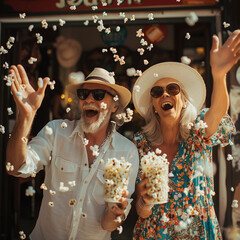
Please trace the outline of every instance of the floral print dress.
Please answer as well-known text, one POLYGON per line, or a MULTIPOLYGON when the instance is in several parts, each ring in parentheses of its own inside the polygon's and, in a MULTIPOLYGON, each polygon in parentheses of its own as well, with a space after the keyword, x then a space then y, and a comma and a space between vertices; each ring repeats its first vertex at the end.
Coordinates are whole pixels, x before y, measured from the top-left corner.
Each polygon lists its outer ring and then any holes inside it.
MULTIPOLYGON (((168 202, 165 204, 156 204, 152 209, 152 214, 146 219, 139 217, 136 223, 134 231, 133 239, 138 240, 149 239, 153 240, 162 239, 172 239, 217 240, 222 239, 220 227, 215 212, 212 196, 214 196, 213 172, 212 155, 212 147, 220 143, 223 147, 231 142, 230 138, 235 128, 229 116, 224 117, 221 121, 217 132, 208 139, 204 139, 205 129, 203 121, 204 115, 208 109, 204 109, 200 113, 194 123, 190 131, 189 137, 184 141, 180 142, 177 154, 173 160, 170 170, 169 181, 169 187, 168 202)), ((153 151, 151 144, 141 132, 134 135, 134 142, 139 150, 140 159, 150 151, 153 151)), ((141 182, 142 171, 140 167, 137 179, 137 183, 141 182)))

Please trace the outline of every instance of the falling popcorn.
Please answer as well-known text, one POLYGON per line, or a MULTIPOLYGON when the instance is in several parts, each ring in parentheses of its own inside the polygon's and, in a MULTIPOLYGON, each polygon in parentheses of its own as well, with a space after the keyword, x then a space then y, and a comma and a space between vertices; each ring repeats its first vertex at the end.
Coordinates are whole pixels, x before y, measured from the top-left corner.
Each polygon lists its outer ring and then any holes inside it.
POLYGON ((45 134, 48 135, 52 135, 53 133, 53 129, 51 127, 47 126, 45 128, 45 134))
POLYGON ((149 63, 149 61, 145 59, 144 60, 144 65, 148 65, 149 63))
POLYGON ((153 197, 153 203, 158 204, 166 203, 168 200, 168 194, 169 190, 168 183, 168 170, 169 164, 166 157, 166 154, 160 155, 156 155, 155 152, 148 152, 148 154, 143 156, 142 160, 141 161, 141 167, 146 177, 148 178, 149 182, 148 186, 150 187, 148 191, 148 194, 153 197))
POLYGON ((0 55, 3 54, 7 54, 8 52, 6 49, 5 50, 3 46, 1 46, 0 49, 0 55))
POLYGON ((25 195, 28 196, 33 196, 36 192, 34 188, 32 187, 34 186, 28 186, 28 187, 25 191, 25 195))
POLYGON ((47 190, 47 188, 45 184, 43 182, 42 185, 41 184, 40 189, 47 190))
POLYGON ((234 192, 234 188, 232 187, 231 186, 231 191, 234 192))
POLYGON ((190 26, 194 26, 197 21, 198 21, 198 17, 195 12, 190 12, 189 16, 185 18, 186 23, 190 26))
POLYGON ((62 26, 66 23, 66 21, 62 19, 59 19, 59 25, 62 26))
POLYGON ((92 10, 94 11, 98 9, 98 6, 92 6, 92 10))
POLYGON ((84 25, 86 26, 89 25, 89 20, 85 20, 87 21, 84 21, 84 25))
POLYGON ((26 17, 26 13, 19 13, 19 15, 20 19, 24 19, 26 17))
POLYGON ((108 50, 106 49, 102 49, 102 53, 108 52, 108 50))
POLYGON ((73 6, 70 6, 70 10, 76 10, 76 6, 75 5, 71 5, 73 6))
POLYGON ((95 146, 90 146, 90 150, 92 150, 92 155, 97 157, 99 154, 99 146, 97 145, 93 145, 95 146))
POLYGON ((46 20, 45 18, 44 21, 43 19, 41 23, 43 28, 46 29, 48 28, 48 24, 46 20))
POLYGON ((117 0, 117 4, 118 6, 123 3, 123 0, 117 0))
POLYGON ((132 77, 130 76, 135 76, 136 72, 136 69, 134 68, 129 68, 126 70, 127 76, 132 77))
POLYGON ((54 207, 54 202, 50 202, 47 204, 51 207, 54 207))
POLYGON ((153 46, 152 42, 147 48, 147 50, 151 51, 153 47, 153 46))
POLYGON ((117 216, 114 220, 114 222, 121 223, 122 221, 121 217, 119 216, 117 216))
POLYGON ((107 14, 104 10, 103 15, 103 17, 107 16, 107 14))
POLYGON ((55 195, 56 193, 56 191, 50 190, 49 189, 49 193, 52 195, 55 195))
POLYGON ((69 107, 66 108, 66 113, 69 113, 71 110, 71 108, 69 107))
POLYGON ((19 231, 20 239, 26 239, 26 233, 25 235, 24 231, 19 231))
POLYGON ((43 37, 39 34, 41 33, 36 33, 35 35, 37 38, 37 42, 38 44, 42 44, 43 40, 43 37))
POLYGON ((228 28, 230 25, 229 23, 225 22, 223 22, 223 24, 224 28, 228 28))
POLYGON ((98 17, 99 16, 95 15, 93 16, 92 16, 94 23, 96 23, 98 19, 98 17))
POLYGON ((105 110, 106 108, 107 110, 107 104, 103 102, 101 102, 100 107, 100 108, 105 110))
POLYGON ((113 99, 116 103, 119 99, 118 95, 115 95, 113 99))
POLYGON ((88 139, 84 138, 83 141, 83 143, 85 146, 88 145, 89 141, 88 139))
POLYGON ((153 13, 149 13, 148 16, 148 20, 154 20, 153 13))
POLYGON ((34 64, 32 63, 37 62, 37 58, 32 57, 31 56, 29 60, 28 58, 28 63, 30 64, 34 64))
POLYGON ((117 158, 109 158, 105 166, 104 179, 104 198, 105 202, 119 202, 122 198, 123 194, 127 189, 128 184, 129 180, 129 176, 131 169, 131 163, 127 162, 123 156, 119 161, 117 158))
POLYGON ((227 158, 228 161, 233 160, 233 158, 231 154, 229 154, 228 153, 227 158))
POLYGON ((134 91, 139 92, 140 92, 140 88, 141 89, 139 85, 135 85, 133 89, 134 91))
POLYGON ((74 181, 69 181, 68 184, 72 187, 76 186, 76 182, 74 181))
POLYGON ((182 56, 181 58, 181 62, 187 65, 189 65, 191 63, 191 59, 186 56, 182 56))
POLYGON ((5 69, 9 69, 9 65, 6 61, 3 65, 4 70, 5 69))
POLYGON ((8 115, 12 115, 13 113, 12 109, 10 108, 12 107, 8 107, 7 109, 8 115))
POLYGON ((234 208, 238 208, 238 200, 233 200, 232 203, 231 207, 234 208))
POLYGON ((157 78, 158 76, 158 74, 156 73, 154 73, 154 77, 157 78))
POLYGON ((117 26, 116 29, 117 33, 118 32, 121 30, 120 26, 117 26))
POLYGON ((121 12, 119 13, 120 17, 126 18, 125 17, 125 13, 123 12, 121 12))
POLYGON ((54 90, 54 87, 56 82, 53 80, 54 81, 49 81, 48 84, 49 85, 51 90, 54 90))
POLYGON ((135 15, 132 15, 130 19, 130 21, 135 21, 135 15))
POLYGON ((65 192, 69 191, 69 187, 63 185, 65 184, 62 182, 60 182, 59 191, 61 192, 65 192))
POLYGON ((136 36, 139 37, 143 37, 144 36, 144 32, 143 34, 142 29, 140 29, 135 32, 137 33, 136 36))
POLYGON ((40 76, 38 79, 38 86, 39 88, 43 88, 43 80, 40 76))
POLYGON ((14 171, 14 166, 9 162, 7 162, 6 165, 6 170, 9 171, 14 171))
POLYGON ((30 26, 29 24, 28 30, 31 32, 33 30, 34 26, 32 23, 30 26))
POLYGON ((55 25, 52 26, 54 32, 55 31, 57 30, 57 26, 55 25))
POLYGON ((66 122, 62 122, 61 124, 61 128, 65 129, 66 127, 67 129, 67 123, 66 122))
POLYGON ((76 201, 75 199, 71 199, 69 202, 69 206, 71 206, 71 207, 75 205, 76 201))
POLYGON ((120 226, 118 227, 117 228, 117 229, 120 235, 122 233, 123 229, 123 228, 124 227, 120 226))
POLYGON ((138 48, 137 50, 141 56, 142 55, 143 55, 145 51, 143 48, 138 48))
POLYGON ((189 40, 191 37, 189 33, 187 32, 185 36, 185 38, 189 40))

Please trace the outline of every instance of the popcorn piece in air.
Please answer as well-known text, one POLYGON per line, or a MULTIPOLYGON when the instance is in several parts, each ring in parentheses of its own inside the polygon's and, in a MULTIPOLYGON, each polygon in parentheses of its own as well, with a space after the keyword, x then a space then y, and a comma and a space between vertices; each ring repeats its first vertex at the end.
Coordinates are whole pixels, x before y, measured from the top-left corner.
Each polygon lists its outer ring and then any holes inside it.
POLYGON ((85 146, 88 145, 89 141, 88 139, 84 138, 83 141, 83 143, 85 146))
POLYGON ((189 40, 191 37, 189 33, 187 32, 185 36, 185 38, 189 40))
POLYGON ((123 228, 124 227, 120 226, 118 228, 117 226, 118 233, 121 234, 123 230, 123 228))
POLYGON ((19 231, 20 239, 26 239, 26 233, 25 235, 24 231, 19 231))
POLYGON ((148 65, 149 63, 149 61, 145 59, 144 60, 144 65, 148 65))
POLYGON ((198 17, 195 12, 190 12, 188 17, 185 18, 186 23, 190 26, 194 26, 197 21, 198 21, 198 17))
POLYGON ((20 19, 24 19, 26 17, 26 13, 19 13, 19 15, 20 19))
POLYGON ((108 52, 108 50, 104 48, 103 50, 102 48, 102 53, 108 52))
POLYGON ((76 201, 75 199, 71 199, 69 202, 69 206, 71 206, 71 207, 75 205, 76 201))
POLYGON ((61 124, 61 128, 65 129, 67 127, 67 123, 66 122, 62 122, 61 124))
POLYGON ((47 188, 45 184, 43 182, 42 185, 41 184, 40 189, 47 190, 47 188))
POLYGON ((144 32, 143 34, 142 29, 140 29, 135 32, 137 33, 136 36, 139 37, 143 37, 144 36, 144 32))
POLYGON ((43 19, 41 23, 43 28, 46 29, 48 28, 48 24, 46 20, 47 19, 43 19))
POLYGON ((104 11, 103 13, 103 17, 107 16, 107 12, 104 11))
POLYGON ((130 19, 130 21, 135 21, 135 15, 132 15, 130 19))
POLYGON ((28 187, 25 191, 25 195, 28 196, 33 196, 36 192, 34 188, 32 187, 34 186, 28 186, 28 187))
POLYGON ((76 10, 76 6, 75 5, 71 5, 73 6, 70 6, 70 10, 76 10))
POLYGON ((32 23, 30 26, 29 24, 28 30, 31 32, 33 30, 34 26, 32 23))
POLYGON ((99 146, 97 145, 93 145, 95 146, 90 146, 90 150, 92 150, 92 155, 97 157, 99 154, 99 146))
POLYGON ((71 110, 71 108, 69 107, 66 108, 66 113, 69 113, 71 110))
POLYGON ((54 90, 55 83, 56 83, 54 79, 53 81, 49 81, 48 84, 49 85, 51 90, 54 90))
POLYGON ((232 203, 231 207, 234 208, 238 208, 238 200, 233 200, 232 203))
POLYGON ((41 33, 36 33, 35 35, 37 38, 37 42, 38 44, 42 44, 43 40, 43 37, 39 34, 41 33))
POLYGON ((121 223, 122 221, 121 217, 119 216, 117 216, 114 220, 114 222, 121 223))
POLYGON ((7 162, 6 165, 6 170, 9 171, 13 171, 14 170, 14 166, 9 162, 7 162))
POLYGON ((106 108, 107 110, 107 104, 103 102, 101 102, 100 107, 100 108, 105 110, 106 108))
POLYGON ((231 25, 230 24, 224 21, 223 23, 223 27, 226 28, 227 28, 231 25))
POLYGON ((148 45, 147 40, 146 42, 144 38, 143 37, 140 41, 140 44, 143 46, 147 46, 148 45))
POLYGON ((28 58, 28 63, 30 64, 34 64, 32 63, 37 62, 37 58, 32 57, 31 56, 29 60, 28 58))
POLYGON ((52 195, 55 195, 56 193, 56 191, 50 190, 49 189, 49 193, 52 195))
POLYGON ((22 137, 21 140, 25 143, 27 144, 28 143, 28 139, 26 137, 22 137))
POLYGON ((113 99, 115 102, 119 100, 119 99, 118 95, 115 95, 113 99))
POLYGON ((111 32, 111 28, 110 27, 105 29, 105 33, 110 34, 111 32))
POLYGON ((47 204, 51 207, 54 207, 54 202, 51 202, 51 201, 47 204))
POLYGON ((230 153, 229 155, 228 153, 227 158, 228 161, 233 160, 233 157, 230 153))
POLYGON ((135 85, 133 89, 134 91, 139 92, 140 92, 140 88, 141 89, 139 85, 135 85))
POLYGON ((186 56, 182 56, 181 58, 181 62, 187 65, 189 65, 191 63, 191 59, 186 56))
POLYGON ((137 50, 141 56, 142 55, 143 55, 145 51, 143 48, 138 48, 137 50))
POLYGON ((74 181, 69 181, 68 184, 72 187, 76 186, 76 182, 74 181))
POLYGON ((96 23, 98 19, 98 17, 99 16, 95 15, 93 16, 92 16, 94 23, 96 23))
POLYGON ((232 187, 231 186, 231 191, 234 192, 234 188, 232 187))
POLYGON ((129 176, 131 169, 131 163, 127 162, 124 157, 119 158, 121 159, 113 158, 109 158, 105 166, 104 179, 104 198, 105 202, 119 202, 122 198, 123 194, 127 189, 128 184, 129 180, 129 176))
POLYGON ((63 185, 65 184, 62 182, 60 182, 59 191, 61 192, 65 192, 69 191, 69 187, 63 185))
POLYGON ((84 21, 84 25, 86 26, 89 25, 89 20, 85 20, 87 21, 84 21))
POLYGON ((124 23, 125 23, 129 20, 128 19, 126 16, 124 19, 124 23))
POLYGON ((145 175, 149 180, 149 187, 148 194, 153 197, 153 203, 166 203, 168 200, 168 194, 169 190, 168 183, 168 170, 169 164, 166 157, 166 154, 158 155, 154 153, 156 152, 148 152, 148 154, 144 155, 141 161, 141 167, 145 175))
POLYGON ((39 88, 43 88, 43 80, 40 76, 38 79, 38 86, 39 88))
POLYGON ((123 3, 123 0, 117 0, 117 4, 118 6, 123 3))
POLYGON ((148 20, 154 20, 154 18, 153 13, 149 13, 148 16, 148 20))
POLYGON ((120 17, 126 18, 125 17, 125 12, 121 12, 119 13, 120 17))
POLYGON ((66 23, 66 21, 62 19, 59 19, 59 25, 62 26, 66 23))
POLYGON ((127 76, 135 76, 136 73, 136 69, 132 67, 133 68, 129 68, 126 70, 127 76))
POLYGON ((54 32, 55 31, 57 30, 57 26, 55 25, 52 26, 54 32))
POLYGON ((92 6, 92 10, 94 11, 98 9, 98 6, 92 6))
POLYGON ((116 29, 117 33, 118 32, 121 30, 120 26, 117 26, 116 29))
POLYGON ((0 55, 3 54, 7 54, 8 52, 2 45, 0 48, 0 55))
POLYGON ((48 135, 52 135, 53 133, 53 129, 51 127, 47 126, 45 128, 45 134, 48 135))
POLYGON ((153 47, 153 46, 152 42, 147 48, 147 50, 151 51, 153 47))
POLYGON ((10 108, 12 107, 8 107, 7 109, 8 115, 12 115, 13 113, 12 109, 10 108))
POLYGON ((5 69, 9 69, 9 65, 6 61, 3 65, 4 70, 5 69))

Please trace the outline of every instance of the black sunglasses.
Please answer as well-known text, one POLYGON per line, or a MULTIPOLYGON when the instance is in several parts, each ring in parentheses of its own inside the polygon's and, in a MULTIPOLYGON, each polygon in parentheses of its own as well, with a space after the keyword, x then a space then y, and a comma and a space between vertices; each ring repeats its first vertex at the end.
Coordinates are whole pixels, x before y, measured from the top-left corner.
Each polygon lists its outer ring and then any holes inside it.
POLYGON ((167 85, 166 88, 164 88, 160 86, 156 86, 151 89, 150 93, 153 98, 157 98, 162 96, 164 92, 164 89, 166 89, 166 91, 169 95, 174 96, 178 94, 179 94, 180 90, 180 86, 178 84, 174 83, 171 83, 167 85))
POLYGON ((96 101, 102 101, 100 100, 104 99, 106 93, 113 97, 114 97, 114 95, 107 91, 103 89, 92 89, 94 90, 86 89, 77 89, 77 95, 80 100, 85 100, 89 95, 91 93, 93 97, 96 101))

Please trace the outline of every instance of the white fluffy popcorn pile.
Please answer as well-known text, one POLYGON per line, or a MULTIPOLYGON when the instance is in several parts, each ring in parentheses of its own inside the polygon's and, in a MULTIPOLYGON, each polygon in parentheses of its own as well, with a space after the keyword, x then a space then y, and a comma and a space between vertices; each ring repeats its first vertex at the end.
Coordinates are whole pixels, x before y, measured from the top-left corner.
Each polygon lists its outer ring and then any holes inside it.
POLYGON ((166 154, 160 155, 156 155, 161 153, 161 152, 158 148, 155 155, 155 152, 148 152, 148 154, 143 157, 141 161, 141 167, 145 175, 149 180, 149 184, 150 188, 149 189, 148 194, 153 197, 153 202, 151 202, 155 204, 159 204, 166 203, 168 200, 168 194, 169 190, 168 181, 168 171, 169 163, 166 157, 166 154))
POLYGON ((105 180, 104 185, 104 200, 107 202, 119 202, 121 199, 123 194, 127 189, 128 184, 129 180, 129 176, 131 169, 131 163, 127 162, 124 157, 121 157, 119 161, 117 158, 109 158, 105 166, 105 170, 104 177, 105 180))

